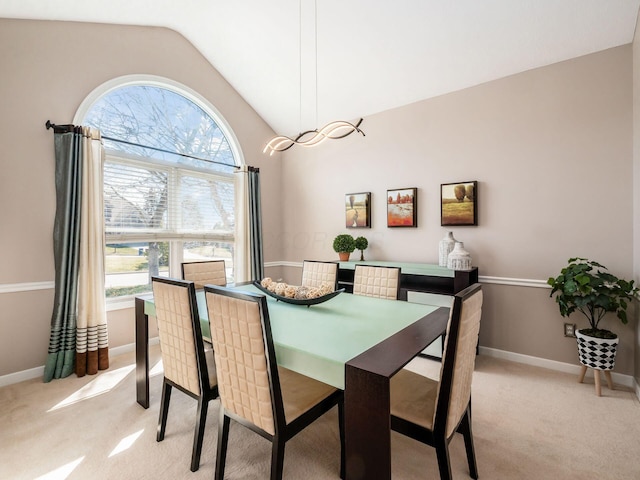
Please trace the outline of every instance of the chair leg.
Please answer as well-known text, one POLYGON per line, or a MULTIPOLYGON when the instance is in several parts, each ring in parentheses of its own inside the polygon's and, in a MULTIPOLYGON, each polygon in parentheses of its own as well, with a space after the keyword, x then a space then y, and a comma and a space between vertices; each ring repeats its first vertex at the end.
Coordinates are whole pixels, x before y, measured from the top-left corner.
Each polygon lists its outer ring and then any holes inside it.
POLYGON ((469 468, 471 478, 478 479, 477 466, 473 438, 471 420, 471 410, 469 406, 462 420, 459 430, 462 434, 464 439, 466 452, 469 468))
POLYGON ((201 395, 198 400, 197 416, 197 420, 194 435, 194 440, 191 465, 191 471, 194 472, 199 469, 201 452, 202 448, 204 434, 208 409, 208 400, 201 395))
POLYGON ((342 401, 338 403, 339 428, 340 442, 340 447, 341 451, 340 456, 340 478, 343 479, 345 478, 345 446, 344 423, 344 402, 342 401))
POLYGON ((216 461, 215 480, 223 480, 225 467, 229 432, 230 420, 231 419, 224 414, 224 409, 221 405, 218 426, 218 440, 216 461))
POLYGON ((163 440, 165 432, 169 407, 171 394, 172 390, 172 386, 166 382, 166 378, 163 382, 163 386, 161 398, 161 404, 159 417, 159 421, 157 429, 157 437, 156 439, 158 443, 163 440))
POLYGON ((283 472, 284 453, 285 447, 285 442, 277 435, 273 439, 272 446, 271 473, 270 480, 282 480, 283 472))
POLYGON ((450 462, 448 447, 445 439, 444 438, 435 442, 435 446, 439 469, 440 477, 441 480, 451 480, 452 476, 450 462))

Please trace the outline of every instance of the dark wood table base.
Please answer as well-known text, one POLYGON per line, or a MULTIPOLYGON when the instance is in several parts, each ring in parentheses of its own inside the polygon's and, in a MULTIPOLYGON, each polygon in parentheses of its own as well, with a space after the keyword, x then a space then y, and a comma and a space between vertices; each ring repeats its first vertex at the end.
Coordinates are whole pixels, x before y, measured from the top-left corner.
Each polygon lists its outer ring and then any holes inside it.
POLYGON ((135 297, 135 339, 136 361, 136 399, 139 404, 146 409, 149 405, 149 339, 148 316, 146 315, 144 306, 145 300, 145 296, 135 297))
POLYGON ((374 479, 379 480, 391 479, 390 378, 446 330, 449 314, 449 308, 440 308, 346 363, 345 378, 345 434, 346 456, 346 480, 374 479))
MULTIPOLYGON (((436 339, 445 332, 449 316, 449 309, 441 307, 349 361, 345 366, 345 422, 346 480, 374 479, 379 480, 391 479, 390 381, 391 377, 436 339)), ((149 338, 148 317, 145 313, 145 298, 149 297, 143 295, 135 298, 136 368, 136 400, 144 408, 149 408, 149 338)))

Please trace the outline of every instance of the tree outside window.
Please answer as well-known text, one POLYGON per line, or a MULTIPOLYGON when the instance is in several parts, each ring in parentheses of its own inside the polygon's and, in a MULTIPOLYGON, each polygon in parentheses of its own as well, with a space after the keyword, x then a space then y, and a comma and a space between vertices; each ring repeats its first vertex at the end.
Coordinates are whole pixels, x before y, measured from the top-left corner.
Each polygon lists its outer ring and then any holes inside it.
POLYGON ((233 169, 236 163, 230 143, 212 116, 200 105, 171 89, 152 85, 128 85, 110 91, 93 104, 84 119, 84 124, 100 129, 104 138, 106 157, 104 169, 104 206, 106 241, 107 296, 120 296, 150 290, 150 277, 156 275, 181 276, 176 267, 182 260, 220 258, 225 259, 232 280, 235 215, 233 169))

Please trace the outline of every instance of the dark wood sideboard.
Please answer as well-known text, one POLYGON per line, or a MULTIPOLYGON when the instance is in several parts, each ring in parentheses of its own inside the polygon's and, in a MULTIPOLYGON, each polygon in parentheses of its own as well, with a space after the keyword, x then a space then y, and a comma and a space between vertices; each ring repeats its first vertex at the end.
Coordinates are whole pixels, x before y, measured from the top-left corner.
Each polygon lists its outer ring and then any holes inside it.
MULTIPOLYGON (((359 264, 375 266, 400 267, 401 271, 398 300, 450 307, 451 303, 451 296, 457 293, 472 284, 478 282, 478 268, 474 267, 469 270, 454 270, 436 265, 401 262, 369 261, 349 261, 347 262, 339 262, 338 275, 338 288, 344 288, 347 292, 352 293, 355 270, 355 265, 359 264)), ((444 336, 442 336, 418 355, 437 360, 441 359, 444 343, 444 336)))
POLYGON ((408 292, 420 292, 450 296, 455 294, 472 284, 478 282, 478 268, 474 267, 469 270, 453 270, 436 265, 400 262, 372 261, 350 261, 346 262, 339 262, 338 277, 338 288, 344 288, 350 294, 353 290, 353 283, 356 264, 376 266, 401 267, 400 285, 398 299, 406 301, 408 292))

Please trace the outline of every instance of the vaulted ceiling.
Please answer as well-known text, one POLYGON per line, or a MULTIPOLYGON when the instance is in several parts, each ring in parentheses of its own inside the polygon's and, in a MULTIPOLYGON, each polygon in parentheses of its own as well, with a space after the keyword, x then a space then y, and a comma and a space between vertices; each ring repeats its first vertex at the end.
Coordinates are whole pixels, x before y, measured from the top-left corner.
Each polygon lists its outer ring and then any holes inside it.
POLYGON ((0 0, 0 17, 158 26, 174 29, 190 41, 265 120, 277 133, 292 135, 336 119, 351 120, 545 65, 630 43, 633 39, 640 0, 225 0, 66 0, 62 2, 35 0, 0 0))

